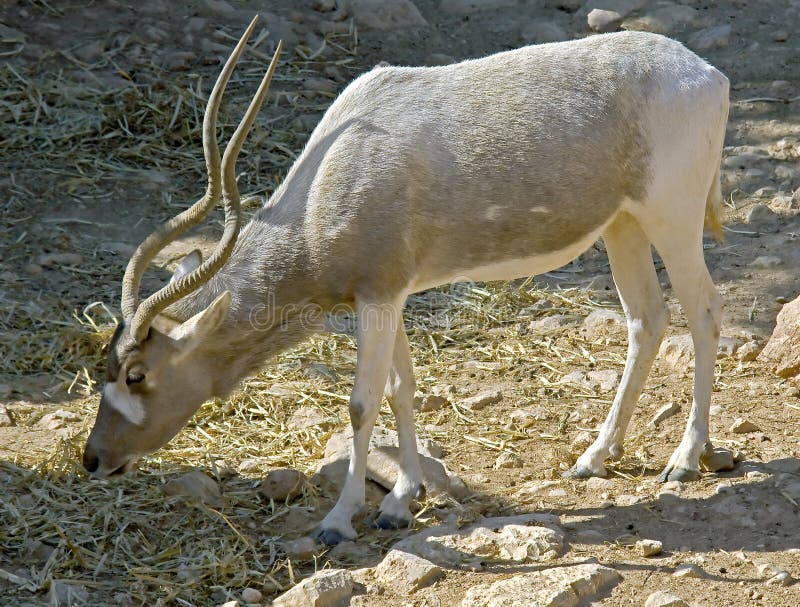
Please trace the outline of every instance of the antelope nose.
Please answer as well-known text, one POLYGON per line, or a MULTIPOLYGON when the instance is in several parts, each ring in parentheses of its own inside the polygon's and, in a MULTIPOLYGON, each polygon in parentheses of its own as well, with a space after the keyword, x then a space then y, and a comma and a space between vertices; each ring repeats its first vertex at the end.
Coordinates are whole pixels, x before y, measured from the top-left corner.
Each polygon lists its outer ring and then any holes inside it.
POLYGON ((93 450, 87 445, 84 451, 83 456, 83 465, 86 470, 90 473, 94 473, 98 469, 99 465, 99 459, 93 450))

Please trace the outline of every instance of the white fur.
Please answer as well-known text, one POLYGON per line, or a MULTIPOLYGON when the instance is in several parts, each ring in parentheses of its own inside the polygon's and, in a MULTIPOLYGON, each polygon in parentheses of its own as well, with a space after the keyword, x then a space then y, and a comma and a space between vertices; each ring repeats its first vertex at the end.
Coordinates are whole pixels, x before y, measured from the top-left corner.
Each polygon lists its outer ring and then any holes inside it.
POLYGON ((106 402, 133 424, 139 426, 143 425, 146 418, 146 414, 140 398, 136 395, 131 394, 128 389, 124 384, 124 379, 120 379, 118 382, 106 384, 103 391, 103 395, 106 402))

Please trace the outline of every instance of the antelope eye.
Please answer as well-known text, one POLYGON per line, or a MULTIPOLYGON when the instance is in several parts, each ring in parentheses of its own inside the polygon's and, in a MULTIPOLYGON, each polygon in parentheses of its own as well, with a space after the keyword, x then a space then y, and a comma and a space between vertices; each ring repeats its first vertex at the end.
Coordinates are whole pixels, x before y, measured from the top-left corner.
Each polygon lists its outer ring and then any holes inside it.
POLYGON ((137 384, 135 383, 140 383, 145 379, 145 375, 142 373, 133 371, 128 373, 126 377, 126 385, 137 384))

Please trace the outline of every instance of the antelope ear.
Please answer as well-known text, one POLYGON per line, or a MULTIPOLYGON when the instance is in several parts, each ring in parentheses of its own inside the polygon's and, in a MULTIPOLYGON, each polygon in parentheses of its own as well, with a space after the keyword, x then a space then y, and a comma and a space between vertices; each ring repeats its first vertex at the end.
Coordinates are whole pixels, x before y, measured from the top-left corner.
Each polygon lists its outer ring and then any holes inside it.
POLYGON ((224 291, 205 309, 192 317, 171 331, 169 336, 174 340, 182 342, 191 346, 217 329, 223 321, 228 311, 231 300, 231 295, 229 291, 224 291))
POLYGON ((197 249, 195 249, 183 257, 174 271, 173 275, 170 280, 170 285, 184 276, 189 274, 198 268, 202 262, 202 253, 197 249))

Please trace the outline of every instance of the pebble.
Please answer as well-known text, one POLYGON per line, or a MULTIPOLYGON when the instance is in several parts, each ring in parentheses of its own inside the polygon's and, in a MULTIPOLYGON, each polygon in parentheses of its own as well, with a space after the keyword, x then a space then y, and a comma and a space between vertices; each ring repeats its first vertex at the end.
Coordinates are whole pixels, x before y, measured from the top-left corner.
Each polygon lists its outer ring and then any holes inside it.
POLYGON ((291 560, 300 560, 302 561, 312 559, 317 550, 317 545, 315 539, 309 536, 305 536, 294 540, 287 541, 283 543, 283 549, 287 557, 291 560))
POLYGON ((478 411, 484 409, 486 406, 500 402, 503 398, 502 392, 497 390, 493 391, 488 391, 465 399, 460 403, 463 407, 472 411, 478 411))
POLYGON ((666 591, 656 591, 648 596, 644 604, 644 607, 688 607, 688 604, 682 599, 676 595, 673 594, 666 591))
POLYGON ((701 578, 705 577, 705 572, 696 565, 692 564, 686 564, 678 567, 673 574, 674 577, 683 578, 701 578))
POLYGON ((598 309, 590 313, 584 320, 581 327, 581 331, 585 339, 592 341, 612 334, 622 337, 627 329, 627 321, 623 314, 613 310, 605 309, 598 309))
POLYGON ((40 255, 37 259, 36 263, 41 266, 46 267, 61 265, 80 265, 83 261, 83 256, 76 253, 52 253, 48 254, 40 255))
POLYGON ((223 502, 221 492, 218 485, 215 481, 199 470, 193 470, 177 478, 171 480, 164 485, 162 490, 166 495, 199 500, 204 503, 217 507, 221 506, 223 502))
POLYGON ((55 430, 64 427, 65 422, 78 422, 82 420, 82 418, 79 414, 61 409, 45 415, 38 421, 38 425, 43 426, 50 430, 55 430))
POLYGON ((648 557, 657 555, 661 553, 663 549, 663 543, 657 540, 644 539, 636 542, 635 547, 636 551, 643 557, 648 557))
POLYGON ((725 46, 728 44, 732 29, 728 23, 720 25, 709 27, 699 30, 689 37, 688 44, 693 50, 704 51, 725 46))
POLYGON ((759 256, 751 262, 748 266, 756 268, 767 269, 775 267, 782 265, 783 261, 780 257, 774 256, 759 256))
POLYGON ((590 491, 594 491, 599 492, 612 490, 615 486, 613 481, 609 479, 597 477, 590 477, 586 482, 586 489, 590 491))
POLYGON ((757 341, 749 341, 740 346, 737 352, 737 358, 742 362, 751 362, 756 360, 762 348, 757 341))
POLYGON ((262 593, 256 589, 248 587, 243 590, 241 594, 243 602, 252 604, 253 603, 260 603, 263 597, 262 593))
POLYGON ((714 448, 701 455, 700 462, 702 469, 710 472, 714 472, 732 470, 735 464, 733 453, 729 450, 721 448, 714 448))
POLYGON ((444 575, 443 569, 424 558, 401 550, 390 550, 374 571, 379 584, 404 593, 410 593, 433 583, 444 575))
POLYGON ((750 224, 759 223, 774 223, 779 217, 769 206, 762 204, 756 204, 751 207, 746 216, 746 223, 750 224))
POLYGON ((414 399, 414 408, 421 412, 428 412, 440 410, 450 406, 450 402, 448 398, 442 395, 428 394, 414 399))
POLYGON ((743 434, 757 432, 760 430, 755 424, 750 421, 743 418, 737 418, 731 426, 730 428, 730 432, 736 434, 743 434))
POLYGON ((32 263, 27 265, 23 268, 25 272, 32 275, 36 275, 41 274, 43 270, 42 266, 37 264, 32 263))
POLYGON ((776 42, 786 42, 789 37, 789 33, 784 30, 778 30, 772 33, 772 40, 776 42))
POLYGON ((350 0, 349 7, 352 15, 359 28, 378 30, 392 30, 411 27, 420 28, 428 27, 428 23, 411 0, 395 0, 388 2, 381 0, 350 0))
POLYGON ((272 603, 272 607, 331 607, 348 603, 353 592, 353 579, 349 571, 341 569, 333 569, 319 572, 305 579, 286 592, 275 599, 272 603))
POLYGON ((258 490, 265 498, 277 501, 283 501, 294 498, 300 494, 305 486, 306 482, 305 475, 299 471, 289 468, 283 468, 270 471, 262 481, 258 490))
POLYGON ((596 32, 603 33, 614 31, 619 27, 622 17, 618 12, 611 10, 606 10, 594 8, 587 14, 587 22, 590 29, 596 32))
POLYGON ((522 468, 524 463, 520 457, 515 454, 507 452, 503 452, 497 458, 493 466, 494 470, 501 469, 522 468))
POLYGON ((681 412, 681 407, 679 403, 675 402, 671 402, 659 408, 649 423, 653 428, 657 428, 665 420, 681 412))

